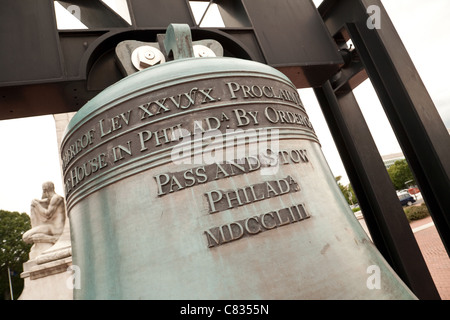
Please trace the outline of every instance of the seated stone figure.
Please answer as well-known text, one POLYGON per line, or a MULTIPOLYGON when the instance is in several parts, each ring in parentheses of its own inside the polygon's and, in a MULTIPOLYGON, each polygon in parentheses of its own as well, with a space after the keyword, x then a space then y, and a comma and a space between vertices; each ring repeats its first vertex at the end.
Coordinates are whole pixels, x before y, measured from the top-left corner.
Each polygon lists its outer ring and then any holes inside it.
POLYGON ((55 193, 53 182, 45 182, 42 186, 42 199, 36 199, 32 200, 30 214, 32 228, 23 234, 23 240, 27 243, 47 243, 54 244, 58 239, 64 230, 65 218, 65 211, 64 198, 61 196, 55 193))

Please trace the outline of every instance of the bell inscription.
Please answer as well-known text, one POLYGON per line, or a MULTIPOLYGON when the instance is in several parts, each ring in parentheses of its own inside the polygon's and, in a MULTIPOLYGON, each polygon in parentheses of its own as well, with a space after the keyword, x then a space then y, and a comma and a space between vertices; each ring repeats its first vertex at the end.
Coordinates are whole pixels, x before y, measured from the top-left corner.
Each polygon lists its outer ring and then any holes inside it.
MULTIPOLYGON (((224 78, 213 87, 201 89, 201 81, 180 84, 180 88, 169 96, 166 89, 152 91, 151 96, 143 94, 116 107, 113 112, 109 110, 94 117, 84 124, 81 135, 72 135, 68 140, 62 155, 66 193, 68 201, 80 185, 84 185, 98 176, 113 171, 115 167, 124 165, 157 152, 164 153, 176 146, 172 153, 181 152, 181 156, 172 157, 174 162, 182 162, 181 157, 196 156, 189 151, 194 147, 193 141, 203 140, 203 144, 196 152, 206 151, 200 160, 201 164, 208 151, 209 140, 223 137, 225 141, 239 139, 238 133, 242 132, 244 140, 248 134, 263 134, 279 127, 289 127, 293 130, 302 131, 312 139, 316 139, 312 126, 306 114, 296 90, 287 84, 268 80, 266 85, 255 85, 243 76, 240 80, 224 78)), ((213 151, 224 148, 221 144, 211 147, 213 151)), ((234 148, 233 141, 227 144, 234 148)), ((215 160, 224 161, 217 156, 215 160)), ((260 142, 260 137, 254 138, 260 142)))

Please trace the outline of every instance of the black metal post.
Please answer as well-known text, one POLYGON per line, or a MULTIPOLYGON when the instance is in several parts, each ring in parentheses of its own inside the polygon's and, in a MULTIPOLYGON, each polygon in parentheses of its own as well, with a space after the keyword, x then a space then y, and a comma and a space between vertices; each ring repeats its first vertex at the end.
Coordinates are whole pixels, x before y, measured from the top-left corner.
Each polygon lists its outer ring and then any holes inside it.
POLYGON ((434 222, 448 253, 450 252, 450 136, 404 46, 380 0, 325 0, 318 9, 331 35, 344 34, 351 39, 378 95, 407 160, 416 178, 426 203, 430 210, 434 222), (379 25, 371 25, 370 8, 377 8, 379 25))
POLYGON ((348 24, 347 29, 358 51, 362 61, 378 95, 408 162, 414 174, 437 229, 449 256, 450 252, 450 137, 431 99, 400 40, 396 32, 384 33, 382 38, 355 24, 348 24), (395 51, 389 52, 382 41, 388 41, 391 47, 395 38, 399 39, 395 51))
POLYGON ((440 298, 405 215, 397 197, 394 189, 355 97, 351 91, 336 96, 329 81, 320 88, 316 88, 315 92, 348 174, 358 199, 373 241, 376 246, 391 266, 416 295, 420 299, 440 299, 440 298))

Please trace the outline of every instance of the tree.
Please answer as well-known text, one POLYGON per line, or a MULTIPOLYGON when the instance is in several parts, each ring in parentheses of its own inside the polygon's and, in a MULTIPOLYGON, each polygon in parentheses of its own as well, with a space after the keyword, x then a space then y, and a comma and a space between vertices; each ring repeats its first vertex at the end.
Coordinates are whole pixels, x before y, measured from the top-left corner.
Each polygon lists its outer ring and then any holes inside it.
POLYGON ((356 195, 351 184, 350 183, 347 187, 348 191, 348 198, 351 205, 357 204, 358 202, 356 195))
POLYGON ((405 189, 406 187, 405 182, 410 181, 415 181, 414 177, 406 160, 398 160, 400 161, 396 161, 388 170, 388 173, 395 188, 397 190, 405 189))
POLYGON ((348 203, 350 205, 356 204, 358 202, 356 196, 352 187, 351 184, 345 186, 340 183, 340 181, 342 178, 342 176, 337 176, 339 177, 335 177, 337 183, 340 189, 348 203))
POLYGON ((26 244, 22 239, 23 233, 31 228, 31 224, 29 216, 26 213, 12 212, 0 210, 0 299, 10 299, 10 292, 8 272, 8 267, 11 274, 11 280, 13 289, 14 299, 17 299, 23 290, 24 280, 20 278, 20 274, 23 270, 23 263, 28 260, 31 244, 26 244))

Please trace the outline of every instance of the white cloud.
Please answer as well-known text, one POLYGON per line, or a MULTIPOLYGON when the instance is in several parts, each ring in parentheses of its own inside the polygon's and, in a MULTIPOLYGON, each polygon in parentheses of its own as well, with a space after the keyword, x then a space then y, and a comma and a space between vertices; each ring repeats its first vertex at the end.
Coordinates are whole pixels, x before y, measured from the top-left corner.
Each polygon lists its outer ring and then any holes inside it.
POLYGON ((41 198, 42 190, 42 183, 49 181, 54 181, 56 192, 63 195, 62 184, 56 134, 55 124, 52 116, 41 116, 20 119, 0 121, 0 208, 4 210, 13 211, 25 212, 29 213, 29 206, 32 199, 41 198))
POLYGON ((450 52, 450 19, 447 18, 450 11, 450 1, 434 0, 423 1, 421 0, 381 0, 386 9, 421 78, 430 95, 434 102, 439 113, 447 127, 450 128, 450 96, 448 89, 448 74, 450 74, 450 63, 448 63, 448 52, 450 52))

